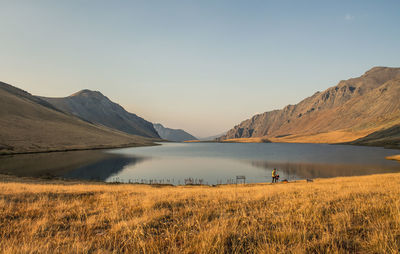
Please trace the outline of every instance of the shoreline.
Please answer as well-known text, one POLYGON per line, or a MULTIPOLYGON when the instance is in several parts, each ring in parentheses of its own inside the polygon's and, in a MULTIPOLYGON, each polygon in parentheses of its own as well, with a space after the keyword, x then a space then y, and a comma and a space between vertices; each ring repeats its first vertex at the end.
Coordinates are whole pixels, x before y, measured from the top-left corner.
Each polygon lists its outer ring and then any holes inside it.
POLYGON ((361 178, 385 176, 392 175, 400 175, 400 172, 395 173, 391 172, 381 173, 365 175, 341 176, 313 178, 309 182, 309 179, 302 179, 287 181, 281 181, 276 183, 272 183, 269 181, 253 183, 241 183, 237 184, 233 183, 219 184, 213 184, 209 185, 205 184, 184 184, 178 185, 157 183, 153 184, 134 182, 106 182, 99 180, 94 180, 71 178, 65 178, 53 175, 33 176, 21 176, 4 173, 0 173, 0 184, 9 183, 34 184, 66 185, 109 186, 144 186, 158 188, 162 187, 185 188, 191 187, 192 188, 204 188, 227 187, 245 187, 268 186, 274 186, 291 184, 306 183, 312 184, 314 182, 327 181, 341 179, 346 179, 348 180, 361 178))
POLYGON ((254 140, 250 140, 246 138, 242 140, 239 138, 235 139, 222 140, 196 141, 185 141, 182 143, 227 143, 244 144, 255 143, 253 144, 260 143, 264 143, 269 144, 267 143, 288 144, 316 144, 337 145, 355 146, 360 147, 371 147, 382 148, 387 149, 400 150, 400 146, 393 145, 389 145, 382 143, 381 145, 359 144, 354 144, 350 142, 325 143, 315 142, 295 142, 275 141, 271 140, 262 138, 254 138, 254 140), (262 141, 257 141, 257 139, 259 139, 262 141))
POLYGON ((147 144, 134 144, 136 143, 129 144, 104 146, 104 147, 99 146, 97 147, 77 148, 70 148, 62 149, 64 148, 56 149, 43 150, 37 151, 17 152, 10 153, 6 152, 0 152, 0 157, 3 156, 13 155, 34 154, 57 153, 62 152, 67 152, 84 151, 88 151, 105 150, 112 149, 125 148, 138 147, 157 146, 162 144, 156 143, 157 142, 167 142, 162 140, 161 140, 159 141, 153 141, 153 143, 147 144))
MULTIPOLYGON (((263 138, 256 138, 253 140, 243 139, 237 138, 239 139, 220 140, 194 141, 173 142, 173 141, 164 140, 150 141, 153 143, 147 144, 137 144, 137 143, 117 145, 103 146, 90 147, 82 148, 64 148, 44 150, 35 151, 17 152, 1 152, 0 150, 0 157, 3 156, 13 155, 32 154, 54 153, 61 152, 88 151, 92 151, 123 148, 138 147, 157 146, 162 145, 156 142, 184 143, 232 143, 236 144, 249 143, 263 143, 292 144, 316 144, 339 145, 355 146, 368 147, 380 147, 386 149, 400 150, 400 146, 388 145, 379 145, 357 144, 353 144, 348 142, 342 143, 329 143, 307 142, 293 142, 277 141, 273 141, 263 138)), ((391 160, 400 160, 398 159, 388 159, 391 160)), ((385 157, 394 157, 397 155, 385 157)))

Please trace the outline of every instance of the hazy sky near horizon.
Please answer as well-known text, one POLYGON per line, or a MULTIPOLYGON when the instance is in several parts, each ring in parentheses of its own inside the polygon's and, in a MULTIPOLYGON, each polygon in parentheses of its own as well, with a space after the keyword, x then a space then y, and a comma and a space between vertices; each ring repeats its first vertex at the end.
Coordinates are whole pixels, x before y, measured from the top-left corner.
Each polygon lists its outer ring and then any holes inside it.
POLYGON ((6 82, 38 95, 53 97, 64 97, 85 88, 99 91, 128 110, 153 122, 159 122, 171 128, 182 128, 199 137, 219 134, 257 113, 280 108, 288 104, 294 104, 316 92, 337 84, 341 80, 358 76, 374 66, 400 67, 400 1, 321 1, 317 0, 291 1, 230 1, 226 0, 172 1, 111 1, 101 0, 35 1, 0 0, 0 81, 6 82))

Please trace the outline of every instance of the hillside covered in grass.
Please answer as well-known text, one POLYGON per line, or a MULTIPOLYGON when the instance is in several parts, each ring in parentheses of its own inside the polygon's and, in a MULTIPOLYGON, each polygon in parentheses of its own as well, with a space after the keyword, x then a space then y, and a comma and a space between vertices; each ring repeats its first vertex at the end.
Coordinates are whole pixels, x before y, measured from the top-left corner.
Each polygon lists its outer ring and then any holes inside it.
POLYGON ((215 187, 193 186, 167 187, 140 185, 118 185, 55 181, 43 181, 20 178, 3 177, 0 186, 0 252, 5 253, 106 253, 260 253, 399 253, 400 246, 400 173, 368 176, 316 180, 312 183, 300 182, 285 184, 232 185, 215 187))
POLYGON ((104 148, 124 147, 154 145, 153 141, 160 139, 132 135, 113 129, 86 121, 65 113, 57 109, 46 101, 34 96, 27 92, 13 86, 0 82, 0 154, 30 153, 35 152, 61 151, 104 148))

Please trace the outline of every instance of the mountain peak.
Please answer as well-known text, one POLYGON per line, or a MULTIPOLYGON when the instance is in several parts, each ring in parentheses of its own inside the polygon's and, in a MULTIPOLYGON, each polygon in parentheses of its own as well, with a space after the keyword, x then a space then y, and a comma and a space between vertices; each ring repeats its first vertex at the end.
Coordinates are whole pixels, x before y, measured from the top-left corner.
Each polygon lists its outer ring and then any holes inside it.
POLYGON ((152 124, 156 130, 161 138, 168 140, 177 142, 181 142, 189 140, 197 140, 197 138, 192 135, 181 129, 173 129, 164 127, 163 125, 159 123, 152 124))
POLYGON ((76 116, 86 121, 99 124, 130 134, 153 138, 159 138, 159 136, 154 128, 152 123, 132 113, 127 112, 125 109, 118 104, 112 101, 107 97, 98 91, 93 91, 88 89, 84 89, 69 96, 64 98, 48 98, 42 97, 42 99, 48 102, 59 110, 76 116))
POLYGON ((389 72, 398 73, 400 70, 400 68, 396 67, 390 67, 380 66, 376 66, 374 67, 373 67, 367 71, 366 71, 364 75, 372 74, 376 74, 385 72, 389 72))
POLYGON ((366 71, 366 73, 378 71, 386 69, 390 68, 389 67, 381 66, 375 66, 370 69, 366 71))
POLYGON ((87 89, 84 89, 71 95, 69 96, 72 97, 80 96, 91 97, 104 97, 104 96, 101 92, 97 91, 95 91, 87 89))

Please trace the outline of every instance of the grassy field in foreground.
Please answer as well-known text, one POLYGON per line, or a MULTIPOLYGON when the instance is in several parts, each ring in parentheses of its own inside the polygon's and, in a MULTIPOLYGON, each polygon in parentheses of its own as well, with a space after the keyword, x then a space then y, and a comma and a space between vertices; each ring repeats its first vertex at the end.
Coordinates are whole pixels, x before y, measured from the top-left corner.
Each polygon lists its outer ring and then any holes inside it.
POLYGON ((400 174, 380 175, 316 180, 312 183, 300 182, 285 184, 267 184, 209 187, 156 187, 141 185, 121 185, 65 183, 59 181, 41 183, 34 180, 26 182, 1 181, 0 186, 0 253, 122 253, 277 253, 346 253, 399 253, 400 247, 400 174))

